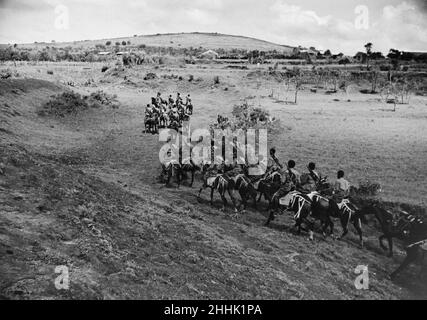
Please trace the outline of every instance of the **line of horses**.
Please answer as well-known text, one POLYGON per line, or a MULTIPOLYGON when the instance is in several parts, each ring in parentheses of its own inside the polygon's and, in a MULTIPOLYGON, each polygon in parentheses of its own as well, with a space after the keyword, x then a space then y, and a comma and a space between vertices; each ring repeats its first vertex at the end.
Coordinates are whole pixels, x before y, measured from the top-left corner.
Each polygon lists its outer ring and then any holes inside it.
MULTIPOLYGON (((294 184, 289 173, 274 167, 262 176, 254 177, 248 175, 248 168, 243 165, 207 165, 197 165, 191 159, 185 163, 174 161, 162 165, 162 174, 164 185, 169 185, 173 176, 179 188, 183 180, 190 179, 189 186, 193 186, 196 173, 200 174, 202 185, 196 198, 200 200, 202 192, 210 188, 210 204, 213 205, 213 199, 215 191, 220 195, 223 205, 221 210, 225 210, 228 205, 226 195, 230 198, 236 217, 245 211, 250 200, 256 210, 263 197, 267 203, 268 218, 265 225, 269 225, 277 214, 291 213, 295 220, 294 228, 298 234, 302 231, 308 231, 310 240, 314 240, 315 221, 319 221, 322 233, 325 239, 329 236, 335 239, 334 230, 334 220, 338 218, 343 231, 338 239, 343 239, 348 233, 349 224, 353 226, 359 237, 360 245, 363 249, 363 238, 362 223, 367 223, 366 216, 374 216, 379 223, 382 233, 379 239, 380 247, 387 252, 390 258, 393 254, 393 238, 401 239, 406 245, 406 258, 400 267, 392 273, 390 277, 394 278, 411 263, 424 258, 424 254, 427 249, 427 223, 403 210, 396 216, 384 207, 379 201, 362 199, 358 194, 357 188, 352 187, 349 197, 336 201, 331 197, 333 188, 325 176, 316 183, 315 191, 307 192, 300 186, 294 184), (388 243, 388 248, 384 244, 385 239, 388 243), (240 197, 240 202, 237 198, 236 192, 240 197)), ((302 174, 301 181, 305 180, 302 174)))

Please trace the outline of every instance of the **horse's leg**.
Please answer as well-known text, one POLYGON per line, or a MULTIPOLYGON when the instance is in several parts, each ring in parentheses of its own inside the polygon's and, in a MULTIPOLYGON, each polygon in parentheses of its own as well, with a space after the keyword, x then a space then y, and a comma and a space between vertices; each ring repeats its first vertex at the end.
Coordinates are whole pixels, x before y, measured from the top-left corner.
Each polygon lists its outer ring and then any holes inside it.
POLYGON ((254 209, 257 210, 257 202, 256 195, 253 196, 254 209))
POLYGON ((393 255, 393 240, 392 236, 389 235, 387 238, 389 246, 389 252, 388 257, 392 257, 393 255))
POLYGON ((171 170, 168 170, 167 173, 167 180, 165 184, 165 186, 168 186, 169 185, 172 173, 171 170))
POLYGON ((362 249, 364 245, 363 238, 362 227, 362 223, 360 217, 358 217, 358 218, 354 220, 353 224, 359 236, 360 244, 360 245, 362 249))
POLYGON ((265 226, 268 226, 272 220, 273 221, 275 219, 274 215, 274 211, 272 210, 270 210, 269 216, 265 224, 265 226))
POLYGON ((417 256, 418 247, 416 246, 406 250, 406 257, 402 264, 390 275, 390 277, 392 280, 401 272, 412 263, 416 260, 417 256))
POLYGON ((340 240, 342 240, 348 233, 348 223, 347 225, 348 218, 348 214, 344 215, 340 218, 341 224, 343 230, 342 234, 339 239, 340 240))
POLYGON ((190 188, 194 187, 193 186, 195 173, 195 172, 194 168, 191 172, 191 179, 190 188))
POLYGON ((386 235, 384 234, 380 236, 379 239, 379 243, 381 248, 385 251, 389 250, 384 244, 384 242, 383 242, 386 237, 386 235))
POLYGON ((237 214, 238 210, 236 202, 236 199, 234 195, 234 191, 230 188, 228 186, 227 190, 232 202, 234 207, 234 210, 237 214))
POLYGON ((220 192, 220 194, 223 204, 223 206, 221 210, 224 211, 226 210, 227 202, 226 197, 225 199, 225 194, 224 192, 220 192))
POLYGON ((243 207, 243 211, 245 211, 246 210, 247 202, 246 196, 244 192, 240 190, 239 189, 239 193, 242 200, 241 206, 243 207))
POLYGON ((211 206, 213 206, 213 200, 214 188, 211 188, 210 203, 211 206))
POLYGON ((257 202, 259 203, 261 201, 263 194, 264 193, 260 192, 257 202))
POLYGON ((309 239, 310 241, 314 241, 314 232, 313 227, 314 227, 311 223, 307 218, 304 218, 305 223, 308 229, 309 235, 309 239))
POLYGON ((199 200, 200 199, 202 191, 207 187, 204 185, 200 188, 197 198, 199 200))

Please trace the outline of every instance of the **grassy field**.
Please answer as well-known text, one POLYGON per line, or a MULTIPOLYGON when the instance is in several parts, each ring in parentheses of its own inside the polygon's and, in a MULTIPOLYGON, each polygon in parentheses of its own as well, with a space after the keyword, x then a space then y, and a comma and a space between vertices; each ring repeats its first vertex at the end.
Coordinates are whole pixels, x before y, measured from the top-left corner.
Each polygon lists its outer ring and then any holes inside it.
POLYGON ((290 232, 292 217, 281 216, 270 228, 262 227, 266 213, 252 211, 235 222, 227 213, 219 213, 218 197, 214 208, 209 207, 206 193, 201 203, 196 201, 196 188, 165 189, 154 180, 159 173, 158 136, 143 134, 144 107, 155 93, 191 95, 196 112, 191 120, 194 125, 205 126, 213 122, 218 114, 229 114, 233 106, 245 101, 264 108, 283 122, 283 132, 271 138, 282 163, 295 158, 299 170, 303 172, 308 161, 315 161, 321 173, 333 178, 338 169, 344 169, 353 185, 367 179, 382 184, 382 200, 425 207, 426 180, 425 160, 427 153, 427 98, 420 96, 413 96, 409 105, 398 105, 396 112, 376 95, 359 94, 359 84, 349 90, 330 95, 321 90, 313 94, 308 86, 300 91, 297 105, 287 104, 283 100, 292 100, 293 92, 286 93, 276 79, 263 73, 257 79, 250 76, 257 68, 249 65, 249 70, 232 70, 221 64, 176 66, 142 66, 101 73, 102 64, 66 63, 11 64, 5 65, 19 73, 18 79, 0 80, 1 134, 1 188, 0 293, 4 298, 156 298, 305 299, 326 298, 349 299, 385 299, 426 298, 426 286, 415 275, 415 267, 396 282, 388 281, 387 276, 404 257, 400 245, 394 258, 389 260, 377 245, 378 232, 371 225, 366 227, 366 249, 359 249, 354 233, 345 241, 322 240, 319 236, 310 244, 305 235, 297 236, 290 232), (85 94, 99 90, 118 95, 120 109, 101 108, 60 119, 38 117, 36 111, 53 95, 67 88, 85 94), (73 285, 71 291, 59 293, 53 287, 54 265, 71 265, 73 285), (364 292, 354 289, 354 269, 361 264, 369 265, 372 289, 364 292), (157 79, 144 81, 147 72, 156 72, 157 79), (214 76, 219 76, 220 84, 214 84, 214 76))

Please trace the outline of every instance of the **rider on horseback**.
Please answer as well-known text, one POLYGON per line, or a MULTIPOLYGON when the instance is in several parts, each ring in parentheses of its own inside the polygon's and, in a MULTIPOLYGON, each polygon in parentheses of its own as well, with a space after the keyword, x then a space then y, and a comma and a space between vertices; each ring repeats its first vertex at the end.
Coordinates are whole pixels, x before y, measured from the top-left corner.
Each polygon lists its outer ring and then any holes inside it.
POLYGON ((282 169, 283 167, 280 163, 277 157, 276 156, 276 150, 274 147, 270 149, 270 156, 268 160, 267 168, 267 172, 270 172, 274 167, 278 167, 278 168, 282 169))
POLYGON ((300 174, 295 168, 296 164, 294 160, 289 160, 287 167, 287 172, 292 182, 295 186, 299 186, 300 184, 300 179, 301 175, 300 174))
MULTIPOLYGON (((305 192, 309 193, 315 191, 316 191, 318 183, 319 183, 321 178, 318 172, 315 171, 316 166, 314 162, 310 162, 307 167, 309 171, 308 174, 304 175, 306 181, 301 181, 301 189, 305 192)), ((303 180, 305 180, 304 179, 300 179, 303 180)))
POLYGON ((350 183, 345 179, 344 178, 345 174, 343 170, 339 170, 337 174, 337 179, 334 186, 333 195, 334 200, 338 203, 340 203, 343 199, 348 197, 349 196, 350 188, 350 183))

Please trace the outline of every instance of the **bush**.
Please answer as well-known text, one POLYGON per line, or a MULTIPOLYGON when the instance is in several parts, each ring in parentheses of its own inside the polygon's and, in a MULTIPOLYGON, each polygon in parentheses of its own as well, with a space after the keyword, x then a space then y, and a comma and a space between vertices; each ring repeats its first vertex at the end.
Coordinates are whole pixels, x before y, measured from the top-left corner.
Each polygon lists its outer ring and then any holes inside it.
POLYGON ((154 73, 147 73, 147 74, 144 78, 144 80, 152 80, 157 79, 157 75, 154 73))
POLYGON ((52 75, 55 73, 51 70, 47 70, 47 74, 52 75))
POLYGON ((111 41, 107 41, 106 44, 106 46, 110 46, 111 45, 111 41))
POLYGON ((352 188, 352 192, 353 196, 361 198, 369 198, 378 196, 381 191, 381 186, 379 183, 375 183, 368 180, 364 180, 366 181, 360 181, 359 184, 359 188, 353 187, 352 188))
POLYGON ((91 107, 100 107, 103 105, 111 107, 115 109, 117 109, 119 106, 116 95, 110 95, 101 90, 99 90, 95 92, 90 94, 89 97, 85 97, 88 101, 91 107))
POLYGON ((126 41, 122 41, 121 45, 122 44, 124 46, 128 45, 127 44, 127 42, 126 41))
POLYGON ((90 108, 99 108, 104 105, 109 106, 113 108, 118 108, 119 106, 115 95, 109 95, 102 91, 98 91, 93 93, 88 96, 83 96, 78 93, 72 91, 68 91, 61 94, 55 96, 43 106, 42 110, 38 111, 38 115, 43 116, 50 115, 58 117, 63 117, 69 114, 76 114, 79 112, 86 110, 90 108))
POLYGON ((189 75, 189 82, 192 82, 194 80, 194 76, 193 75, 189 75))
POLYGON ((219 76, 215 76, 214 79, 214 84, 219 84, 220 82, 219 76))
POLYGON ((108 66, 103 66, 101 70, 103 74, 105 72, 110 68, 108 66))
POLYGON ((68 114, 76 113, 80 111, 85 110, 89 108, 87 101, 79 94, 74 92, 65 92, 61 94, 53 97, 53 99, 49 101, 44 105, 42 110, 37 113, 41 116, 50 115, 61 117, 63 117, 68 114))
POLYGON ((12 72, 8 69, 2 69, 4 70, 0 70, 0 79, 7 79, 12 77, 12 72))

